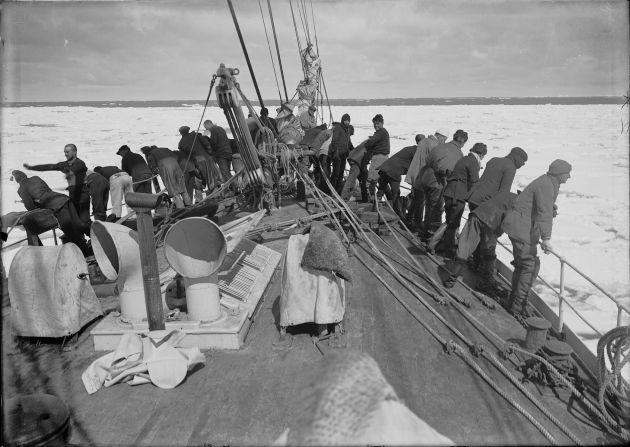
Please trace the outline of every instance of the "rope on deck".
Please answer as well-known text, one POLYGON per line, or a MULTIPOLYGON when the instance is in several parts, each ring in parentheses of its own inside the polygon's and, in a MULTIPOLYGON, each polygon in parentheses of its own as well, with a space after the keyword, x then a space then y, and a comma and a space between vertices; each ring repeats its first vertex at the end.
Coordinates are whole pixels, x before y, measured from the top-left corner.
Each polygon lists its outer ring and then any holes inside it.
MULTIPOLYGON (((439 333, 418 316, 408 305, 402 301, 382 277, 367 265, 365 261, 359 257, 354 246, 349 244, 349 240, 341 224, 335 215, 331 212, 331 218, 344 237, 357 258, 390 292, 399 303, 433 336, 440 342, 447 352, 455 352, 463 359, 498 393, 520 413, 527 419, 554 445, 559 445, 554 437, 543 427, 541 423, 516 402, 488 376, 462 347, 451 341, 447 341, 441 337, 439 333)), ((339 196, 328 180, 326 179, 327 184, 346 218, 357 234, 361 233, 365 241, 369 244, 373 251, 379 255, 387 266, 392 274, 403 285, 403 279, 393 266, 384 257, 362 229, 358 219, 339 196)), ((468 341, 464 335, 451 325, 416 292, 411 293, 439 320, 472 348, 473 344, 468 341)), ((330 208, 326 198, 330 199, 335 202, 333 198, 325 194, 317 188, 308 176, 303 176, 303 180, 320 199, 323 205, 328 209, 330 208)), ((581 444, 572 433, 569 437, 577 444, 581 444)), ((567 429, 562 425, 558 425, 561 430, 567 429)), ((547 416, 551 414, 547 411, 543 411, 547 416)))

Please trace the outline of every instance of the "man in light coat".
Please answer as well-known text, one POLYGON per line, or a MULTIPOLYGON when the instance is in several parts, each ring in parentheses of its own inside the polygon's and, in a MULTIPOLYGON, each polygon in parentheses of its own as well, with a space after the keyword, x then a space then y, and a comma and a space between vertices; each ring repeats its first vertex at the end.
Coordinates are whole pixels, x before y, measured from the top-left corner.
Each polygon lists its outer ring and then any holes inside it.
POLYGON ((557 159, 550 164, 548 172, 533 181, 518 195, 512 208, 507 214, 502 225, 503 232, 507 233, 512 243, 514 259, 513 263, 514 267, 511 292, 508 304, 508 310, 517 317, 525 318, 529 316, 527 311, 528 295, 532 285, 538 274, 540 267, 540 260, 537 254, 537 245, 540 241, 542 249, 546 252, 551 249, 551 239, 553 220, 556 214, 556 208, 555 204, 559 190, 559 186, 564 183, 570 178, 571 166, 567 161, 557 159))
POLYGON ((422 176, 428 155, 433 148, 445 142, 448 134, 447 129, 438 129, 434 134, 418 141, 416 152, 408 170, 405 180, 408 184, 412 185, 412 201, 410 207, 410 214, 408 217, 413 228, 420 229, 423 220, 425 200, 422 188, 417 188, 413 186, 417 178, 422 176))

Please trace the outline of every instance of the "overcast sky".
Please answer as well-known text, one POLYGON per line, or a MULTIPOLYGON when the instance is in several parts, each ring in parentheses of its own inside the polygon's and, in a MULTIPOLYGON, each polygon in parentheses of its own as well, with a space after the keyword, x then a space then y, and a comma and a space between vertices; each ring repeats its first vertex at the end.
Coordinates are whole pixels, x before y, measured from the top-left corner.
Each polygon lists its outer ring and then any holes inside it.
MULTIPOLYGON (((292 0, 302 45, 305 41, 304 29, 297 13, 298 2, 307 7, 311 40, 319 46, 328 98, 352 98, 513 96, 623 96, 628 91, 629 55, 628 3, 624 1, 512 1, 312 0, 314 27, 311 21, 311 0, 292 0)), ((255 94, 226 0, 173 1, 55 2, 3 2, 2 7, 2 97, 8 101, 37 101, 205 99, 210 78, 221 62, 241 70, 239 81, 252 100, 255 94)), ((264 99, 279 98, 258 0, 233 0, 235 9, 264 99)), ((289 97, 302 76, 289 0, 271 0, 289 97)), ((261 0, 274 58, 276 54, 266 0, 261 0)))

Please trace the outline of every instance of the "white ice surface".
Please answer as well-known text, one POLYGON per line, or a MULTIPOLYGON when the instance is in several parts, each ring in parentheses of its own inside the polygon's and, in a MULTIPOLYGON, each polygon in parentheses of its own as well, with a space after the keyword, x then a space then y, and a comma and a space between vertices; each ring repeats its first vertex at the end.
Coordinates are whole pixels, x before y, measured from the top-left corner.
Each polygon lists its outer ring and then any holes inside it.
MULTIPOLYGON (((565 159, 573 165, 572 178, 561 187, 557 202, 559 214, 554 223, 552 242, 554 249, 599 284, 616 299, 630 306, 629 227, 629 156, 628 133, 621 134, 621 122, 628 123, 627 109, 617 105, 456 105, 452 106, 377 106, 331 107, 335 119, 348 112, 355 128, 354 145, 373 134, 371 119, 377 112, 382 114, 391 137, 392 153, 413 143, 416 133, 429 134, 445 126, 451 134, 458 128, 466 130, 470 136, 464 152, 477 142, 486 142, 489 151, 485 161, 492 157, 506 155, 513 146, 520 146, 529 153, 529 162, 517 172, 512 190, 522 189, 531 181, 546 171, 550 162, 557 158, 565 159)), ((175 149, 179 140, 178 128, 184 124, 196 129, 201 119, 203 106, 184 107, 108 108, 84 107, 23 107, 2 109, 1 158, 2 214, 23 209, 16 191, 16 184, 9 181, 11 170, 22 169, 22 163, 50 163, 63 160, 63 146, 70 142, 78 145, 78 155, 91 168, 98 165, 120 165, 120 157, 115 154, 120 145, 127 144, 136 152, 143 145, 156 145, 175 149)), ((605 332, 616 325, 617 309, 611 301, 567 269, 566 280, 566 298, 588 317, 600 331, 605 332)), ((542 264, 541 275, 554 286, 559 286, 559 262, 553 256, 541 254, 542 264)), ((65 189, 65 180, 60 172, 29 172, 43 178, 53 189, 65 189)), ((594 348, 592 331, 579 325, 572 311, 566 309, 566 321, 594 348)), ((227 128, 226 120, 221 110, 215 107, 207 110, 204 116, 227 128)), ((557 297, 546 291, 543 295, 550 305, 557 306, 557 297)), ((5 268, 9 266, 15 249, 3 254, 5 268)), ((24 238, 23 232, 14 230, 8 243, 24 238)), ((499 249, 499 255, 506 263, 512 259, 499 249)), ((623 321, 628 324, 628 316, 624 314, 623 321)))

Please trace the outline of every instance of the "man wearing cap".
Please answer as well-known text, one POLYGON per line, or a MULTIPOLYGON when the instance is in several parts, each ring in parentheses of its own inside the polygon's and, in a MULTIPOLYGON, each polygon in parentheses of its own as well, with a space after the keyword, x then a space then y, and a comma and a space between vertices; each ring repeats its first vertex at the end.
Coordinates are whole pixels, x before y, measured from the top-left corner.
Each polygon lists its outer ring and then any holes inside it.
POLYGON ((370 163, 368 174, 368 186, 370 195, 374 198, 376 190, 376 185, 379 178, 378 169, 383 162, 388 159, 390 151, 390 140, 388 132, 384 127, 384 120, 382 114, 376 114, 372 120, 375 132, 365 143, 366 152, 370 163))
POLYGON ((144 158, 140 155, 131 151, 131 149, 126 145, 121 145, 116 154, 122 157, 121 165, 121 169, 127 173, 132 177, 132 187, 134 192, 137 192, 151 194, 151 180, 153 176, 149 167, 144 158))
POLYGON ((48 209, 52 211, 57 219, 60 228, 63 232, 67 241, 75 243, 85 256, 90 255, 89 250, 83 235, 87 231, 78 215, 74 204, 68 196, 62 194, 51 190, 49 186, 40 177, 36 176, 28 177, 24 172, 17 170, 13 170, 11 179, 18 183, 18 194, 22 200, 25 207, 29 211, 39 208, 48 209))
POLYGON ((209 137, 211 148, 211 154, 218 165, 223 182, 225 182, 231 178, 231 172, 230 172, 232 157, 232 149, 226 132, 224 128, 215 124, 211 120, 207 120, 203 123, 205 130, 203 135, 209 137))
POLYGON ((342 114, 341 123, 335 123, 333 127, 332 139, 329 149, 329 158, 332 162, 332 172, 330 178, 331 183, 338 193, 341 193, 345 168, 348 154, 353 148, 350 137, 354 130, 350 125, 350 114, 342 114))
POLYGON ((315 115, 317 108, 315 105, 310 105, 307 111, 302 113, 299 118, 300 125, 303 130, 306 131, 317 126, 317 119, 315 115))
POLYGON ((190 128, 187 126, 180 126, 179 131, 181 138, 177 148, 193 162, 208 189, 208 193, 216 187, 217 180, 213 174, 212 167, 212 161, 210 156, 204 149, 199 135, 195 132, 190 132, 190 128))
POLYGON ((442 215, 444 204, 443 195, 443 191, 449 176, 452 172, 458 160, 462 158, 463 154, 461 149, 467 141, 468 135, 464 130, 458 129, 453 136, 453 140, 447 143, 443 143, 432 149, 427 158, 426 166, 421 177, 417 176, 413 188, 422 188, 425 200, 426 201, 423 228, 420 234, 421 239, 428 240, 440 226, 442 222, 442 215))
POLYGON ((159 148, 155 146, 145 146, 140 149, 145 155, 148 165, 152 172, 159 174, 165 187, 172 198, 176 208, 182 208, 191 205, 191 198, 187 191, 184 181, 184 175, 180 167, 176 154, 167 148, 159 148))
POLYGON ((29 170, 42 171, 52 171, 54 170, 63 172, 67 177, 69 195, 81 220, 84 224, 86 228, 89 228, 90 218, 90 196, 88 187, 85 182, 85 178, 87 167, 85 163, 77 157, 77 147, 73 144, 66 144, 64 147, 64 155, 67 160, 53 164, 49 164, 31 165, 24 162, 23 167, 29 170))
POLYGON ((445 214, 446 226, 442 239, 444 246, 444 251, 447 257, 452 257, 455 253, 455 236, 459 227, 464 210, 467 196, 472 187, 476 184, 479 179, 479 173, 482 160, 487 152, 487 146, 483 143, 475 143, 467 156, 457 161, 450 176, 448 177, 447 184, 444 190, 443 195, 445 203, 445 214))
POLYGON ((514 259, 514 270, 512 278, 512 286, 507 309, 518 318, 525 318, 529 316, 527 310, 528 295, 532 285, 538 274, 540 267, 540 260, 537 254, 537 245, 540 241, 544 253, 551 249, 551 239, 553 220, 556 213, 555 204, 559 190, 559 186, 564 183, 570 178, 571 166, 567 161, 557 159, 550 164, 548 172, 531 182, 517 197, 512 208, 506 215, 501 228, 509 237, 512 243, 514 259))
MULTIPOLYGON (((510 191, 517 170, 523 166, 529 157, 521 147, 514 147, 506 157, 494 157, 488 161, 483 174, 468 196, 469 210, 473 210, 499 193, 510 191)), ((495 244, 489 248, 480 245, 474 254, 474 263, 481 276, 482 280, 478 285, 479 290, 492 295, 498 293, 500 289, 499 285, 494 277, 494 273, 496 261, 495 244)))
POLYGON ((528 158, 527 154, 521 147, 514 147, 506 157, 494 157, 488 161, 483 174, 477 183, 470 192, 467 199, 472 210, 499 192, 510 191, 515 175, 516 171, 524 165, 528 158))
POLYGON ((116 220, 122 217, 122 209, 123 199, 125 194, 132 191, 132 186, 133 180, 129 174, 115 166, 96 166, 93 171, 100 174, 109 181, 109 192, 112 205, 112 215, 108 216, 108 220, 116 220))
POLYGON ((435 131, 434 135, 430 135, 426 138, 420 140, 417 144, 417 150, 407 172, 405 180, 408 184, 412 185, 412 202, 410 206, 410 215, 408 216, 411 222, 411 226, 416 229, 420 229, 423 219, 425 203, 424 193, 422 188, 416 188, 414 185, 417 177, 422 177, 428 155, 433 148, 445 142, 449 131, 442 128, 435 131))

